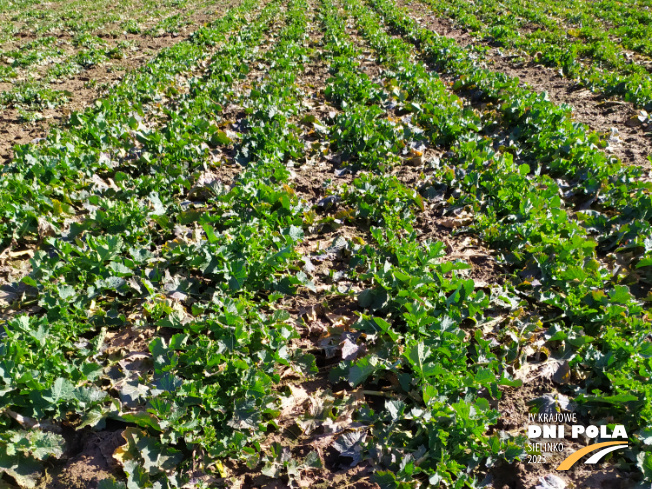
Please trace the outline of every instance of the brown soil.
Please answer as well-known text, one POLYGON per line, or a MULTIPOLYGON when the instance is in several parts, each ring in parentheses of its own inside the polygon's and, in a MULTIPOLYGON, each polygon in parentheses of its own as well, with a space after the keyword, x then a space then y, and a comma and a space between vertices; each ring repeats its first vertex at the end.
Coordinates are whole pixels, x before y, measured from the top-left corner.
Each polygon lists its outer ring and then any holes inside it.
MULTIPOLYGON (((74 94, 73 98, 65 105, 56 109, 45 109, 40 111, 44 120, 32 123, 23 122, 17 109, 6 109, 0 115, 2 126, 0 130, 0 163, 8 163, 13 157, 13 147, 18 144, 27 144, 37 139, 45 137, 50 127, 64 122, 71 112, 82 110, 100 95, 100 87, 93 87, 88 81, 93 80, 102 85, 109 85, 122 79, 126 71, 137 68, 146 61, 146 54, 92 68, 76 76, 55 85, 55 90, 66 90, 74 94)), ((162 37, 155 52, 172 43, 166 44, 162 37)))
MULTIPOLYGON (((498 49, 492 48, 486 56, 487 68, 515 77, 538 92, 547 92, 551 101, 557 104, 566 104, 572 107, 574 119, 585 124, 598 133, 610 135, 612 127, 617 129, 621 142, 612 142, 613 154, 627 164, 650 168, 652 164, 647 158, 652 152, 652 127, 643 126, 629 127, 626 123, 636 112, 632 104, 618 100, 607 99, 602 95, 595 94, 577 85, 574 81, 561 77, 556 70, 539 65, 533 62, 517 63, 513 61, 518 56, 501 55, 498 49)), ((455 39, 462 46, 469 46, 480 42, 468 32, 457 27, 451 19, 435 16, 428 6, 417 1, 397 0, 397 5, 407 8, 412 18, 425 27, 441 35, 455 39)))
MULTIPOLYGON (((371 469, 366 463, 351 467, 346 459, 342 459, 332 445, 342 435, 350 430, 365 429, 364 425, 354 422, 354 411, 367 403, 362 389, 352 389, 345 383, 334 385, 328 378, 331 368, 339 362, 342 355, 340 340, 356 318, 354 311, 358 309, 355 299, 304 292, 288 299, 284 306, 295 319, 295 328, 302 335, 291 347, 315 355, 319 373, 306 378, 289 369, 280 374, 285 380, 282 389, 286 394, 283 399, 280 416, 275 420, 279 427, 262 444, 268 450, 275 442, 287 447, 294 460, 303 460, 310 452, 316 452, 324 467, 317 469, 305 469, 300 475, 300 487, 313 487, 323 489, 340 486, 362 489, 378 489, 378 485, 370 481, 371 469), (322 406, 328 406, 334 404, 339 406, 336 420, 309 417, 322 406), (303 423, 309 418, 312 425, 303 423)), ((273 480, 255 471, 248 471, 241 467, 233 467, 242 482, 242 488, 284 488, 289 487, 284 480, 273 480)), ((320 289, 324 284, 318 278, 315 285, 320 289)))
MULTIPOLYGON (((130 7, 119 2, 104 2, 99 5, 91 5, 89 10, 83 12, 85 22, 93 23, 106 16, 117 13, 123 18, 133 19, 138 23, 141 31, 145 32, 164 19, 177 14, 189 17, 190 22, 180 28, 180 33, 184 34, 193 29, 193 25, 203 22, 202 17, 206 16, 199 11, 205 12, 212 10, 224 10, 224 6, 220 4, 218 0, 213 0, 209 2, 187 2, 183 8, 176 8, 163 11, 159 10, 155 13, 145 10, 140 10, 140 6, 135 3, 129 11, 129 16, 125 16, 124 9, 130 7)), ((0 44, 0 50, 18 49, 28 42, 46 36, 52 36, 62 39, 70 39, 74 37, 69 30, 61 26, 60 20, 68 14, 64 11, 70 4, 65 2, 48 2, 30 6, 30 10, 47 10, 49 14, 56 13, 51 19, 44 23, 23 22, 12 19, 16 12, 0 13, 0 20, 11 25, 12 37, 5 42, 0 44)), ((117 37, 124 38, 121 34, 117 36, 118 32, 113 21, 103 24, 88 33, 105 38, 117 37)), ((127 34, 126 39, 140 38, 140 35, 127 34)), ((212 16, 208 15, 205 19, 209 20, 212 16)), ((83 9, 87 6, 78 6, 83 9)))
MULTIPOLYGON (((0 112, 0 164, 7 164, 13 157, 13 147, 18 144, 26 144, 46 136, 50 127, 64 123, 72 111, 82 111, 111 86, 121 80, 127 72, 138 69, 163 49, 186 39, 195 29, 216 18, 219 14, 237 4, 240 0, 227 0, 221 9, 213 15, 208 15, 200 11, 194 12, 191 16, 191 23, 184 36, 169 34, 157 37, 142 35, 127 35, 126 39, 136 42, 140 47, 136 54, 132 53, 123 60, 109 60, 100 66, 93 67, 58 83, 51 84, 53 89, 70 91, 74 95, 69 102, 58 108, 41 110, 42 120, 28 124, 21 119, 17 109, 7 109, 0 112)), ((11 89, 12 84, 3 83, 0 89, 11 89)))
MULTIPOLYGON (((636 483, 617 469, 613 468, 595 469, 587 469, 585 465, 577 464, 567 473, 557 471, 549 464, 529 464, 521 462, 512 464, 504 464, 496 468, 492 473, 493 489, 536 489, 549 486, 541 486, 542 480, 545 476, 554 475, 563 481, 568 488, 579 489, 633 489, 636 483)), ((575 449, 568 448, 568 453, 575 449)))
POLYGON ((42 487, 50 489, 96 489, 100 481, 111 477, 119 467, 112 456, 115 450, 126 442, 121 434, 122 430, 115 431, 87 432, 82 438, 78 449, 79 453, 68 460, 64 466, 53 471, 54 475, 45 479, 42 487))

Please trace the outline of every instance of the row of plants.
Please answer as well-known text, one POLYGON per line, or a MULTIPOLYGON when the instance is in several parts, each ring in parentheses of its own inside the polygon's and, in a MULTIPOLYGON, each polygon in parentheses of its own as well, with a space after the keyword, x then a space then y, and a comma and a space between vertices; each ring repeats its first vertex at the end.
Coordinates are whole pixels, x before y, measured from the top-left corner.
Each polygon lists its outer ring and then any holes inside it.
POLYGON ((609 32, 599 25, 584 25, 579 29, 569 28, 548 17, 540 4, 524 5, 516 1, 500 4, 482 1, 471 4, 465 0, 448 0, 444 2, 424 1, 438 14, 451 17, 463 27, 496 44, 525 53, 535 62, 559 69, 561 74, 577 81, 584 86, 609 96, 616 95, 646 110, 652 109, 652 94, 650 73, 644 65, 631 61, 621 44, 615 42, 609 32), (531 29, 532 24, 541 26, 537 29, 531 29))
POLYGON ((547 15, 555 17, 561 21, 567 26, 570 34, 585 37, 597 28, 601 35, 605 35, 625 48, 646 56, 652 56, 652 44, 650 44, 650 24, 652 17, 648 6, 634 3, 622 2, 617 2, 613 0, 605 0, 596 2, 576 2, 572 5, 538 5, 547 15))
POLYGON ((10 68, 3 73, 3 77, 0 81, 10 81, 17 78, 19 74, 29 76, 30 71, 38 65, 57 61, 57 65, 49 68, 38 76, 46 81, 53 81, 71 73, 75 73, 84 68, 89 68, 110 58, 117 59, 125 56, 125 50, 133 46, 133 42, 121 41, 112 46, 100 37, 88 34, 82 34, 73 37, 70 42, 59 41, 55 36, 47 36, 33 41, 17 49, 6 50, 0 54, 10 68), (65 49, 66 44, 74 49, 72 54, 66 54, 65 49))
MULTIPOLYGON (((14 71, 6 71, 4 81, 12 81, 12 89, 0 92, 0 109, 14 108, 19 110, 27 121, 35 120, 39 117, 36 111, 46 109, 53 109, 65 104, 73 97, 73 93, 68 90, 62 90, 55 88, 56 84, 83 71, 103 64, 110 60, 122 59, 132 55, 136 48, 133 42, 121 41, 114 45, 109 45, 99 38, 90 39, 86 35, 83 43, 84 47, 79 47, 72 56, 63 56, 60 63, 54 64, 36 79, 29 78, 14 83, 13 78, 18 74, 14 71)), ((53 53, 39 52, 37 56, 43 55, 48 57, 53 53)), ((64 53, 59 49, 55 49, 58 54, 64 53)))
MULTIPOLYGON (((21 315, 5 323, 1 345, 3 366, 1 468, 23 487, 34 487, 42 460, 60 457, 66 448, 62 432, 89 427, 101 430, 107 416, 130 424, 124 435, 128 442, 121 457, 129 487, 149 487, 156 478, 165 486, 180 486, 178 465, 203 447, 217 453, 229 453, 256 439, 257 426, 246 424, 251 412, 265 416, 274 409, 269 390, 277 360, 287 365, 291 360, 278 355, 292 335, 282 314, 264 314, 252 301, 253 292, 289 257, 298 231, 279 236, 269 230, 272 222, 294 222, 296 199, 268 184, 255 167, 232 192, 206 187, 210 202, 195 204, 205 212, 190 210, 180 204, 190 189, 185 186, 199 174, 210 159, 204 147, 220 134, 207 128, 207 114, 217 119, 234 83, 246 76, 253 51, 280 12, 279 3, 271 3, 253 23, 248 14, 256 2, 246 2, 210 28, 201 29, 193 44, 178 48, 181 55, 196 47, 195 60, 214 43, 230 42, 213 56, 206 76, 190 80, 189 91, 178 99, 178 107, 168 109, 173 117, 161 130, 159 143, 147 141, 150 146, 166 150, 160 155, 135 160, 125 149, 133 149, 137 139, 105 138, 102 149, 124 153, 103 168, 88 168, 97 176, 78 190, 88 212, 68 233, 56 232, 32 258, 32 272, 22 281, 31 288, 27 295, 39 305, 39 314, 21 315), (144 368, 134 369, 128 354, 106 351, 105 338, 117 329, 143 327, 148 324, 170 332, 152 339, 148 352, 137 353, 148 359, 144 368), (181 252, 191 245, 175 235, 175 227, 191 225, 204 215, 205 237, 202 241, 206 263, 186 263, 181 252), (260 236, 259 248, 254 240, 243 251, 242 240, 253 232, 260 236), (250 213, 267 214, 269 220, 249 220, 250 213), (249 260, 259 259, 261 251, 269 258, 248 268, 249 260), (221 283, 229 265, 234 266, 232 279, 221 283), (246 250, 253 254, 240 261, 233 255, 246 250), (206 271, 206 280, 193 279, 199 269, 206 271), (229 217, 213 228, 222 212, 229 217), (197 316, 195 326, 186 327, 191 316, 197 316), (280 204, 275 213, 269 212, 269 206, 280 204)), ((67 134, 82 149, 98 145, 97 132, 107 130, 101 111, 80 113, 67 134)), ((175 85, 161 82, 172 70, 183 71, 171 49, 146 68, 150 77, 140 78, 140 95, 147 86, 150 95, 175 85)), ((135 129, 147 119, 129 115, 135 129)), ((134 110, 128 104, 115 110, 134 110)), ((141 126, 140 140, 148 140, 141 126)), ((122 486, 108 482, 105 487, 122 486)))
MULTIPOLYGON (((122 59, 131 55, 137 49, 134 43, 129 41, 120 41, 112 45, 97 36, 83 35, 74 37, 72 44, 74 46, 72 54, 65 54, 62 43, 58 42, 56 46, 51 46, 46 49, 37 48, 14 52, 5 53, 6 59, 11 61, 12 68, 3 71, 0 80, 12 82, 12 88, 0 93, 0 108, 15 108, 22 111, 31 110, 53 109, 66 103, 74 96, 70 91, 53 88, 55 84, 83 71, 103 64, 110 60, 122 59), (35 63, 51 63, 52 65, 33 79, 30 73, 34 73, 35 63), (27 75, 22 81, 13 81, 20 75, 27 75)), ((52 41, 57 38, 49 37, 42 40, 52 41)), ((46 47, 49 43, 38 45, 46 47)))
MULTIPOLYGON (((521 440, 488 433, 499 415, 489 402, 501 397, 501 386, 520 385, 507 374, 483 337, 467 326, 483 321, 484 316, 505 309, 492 295, 475 288, 474 281, 464 274, 471 267, 462 261, 446 261, 445 244, 422 239, 416 216, 425 211, 426 199, 414 188, 406 187, 391 173, 395 166, 406 162, 410 153, 403 150, 428 141, 417 123, 439 133, 439 142, 449 141, 470 128, 469 113, 446 87, 411 57, 394 58, 378 51, 379 59, 389 70, 382 85, 368 77, 360 65, 363 48, 355 46, 345 29, 348 15, 338 14, 337 6, 326 0, 321 9, 326 44, 324 50, 329 59, 331 74, 325 94, 340 111, 330 128, 330 150, 340 153, 348 169, 362 172, 349 184, 329 189, 339 197, 340 208, 332 212, 355 225, 361 235, 348 241, 351 254, 346 277, 364 289, 356 298, 360 311, 350 328, 355 333, 357 353, 343 361, 329 373, 331 382, 347 381, 353 389, 361 389, 369 400, 353 420, 365 427, 342 442, 355 463, 365 460, 375 466, 373 479, 383 487, 408 488, 418 483, 423 487, 467 487, 500 460, 513 461, 524 453, 521 440), (432 117, 395 121, 392 104, 403 109, 410 104, 432 107, 432 117)), ((359 20, 365 8, 353 5, 353 16, 359 20)), ((343 340, 343 336, 333 338, 333 344, 343 340)))
MULTIPOLYGON (((221 20, 213 26, 201 27, 190 39, 163 50, 145 69, 128 74, 122 82, 114 87, 109 96, 97 101, 92 110, 72 116, 69 126, 62 130, 54 129, 48 139, 39 145, 26 145, 17 147, 12 163, 4 167, 0 180, 0 191, 3 195, 0 214, 0 230, 2 246, 6 246, 13 240, 33 239, 38 237, 38 221, 45 219, 55 227, 69 216, 82 212, 91 178, 99 170, 111 168, 111 158, 130 152, 135 159, 139 158, 138 146, 143 143, 136 138, 135 132, 139 127, 139 120, 148 113, 161 112, 162 102, 171 102, 187 89, 187 78, 207 59, 228 25, 221 20), (110 148, 116 146, 115 153, 110 153, 110 148)), ((145 160, 152 156, 145 151, 145 160)), ((173 112, 168 110, 166 117, 173 112)))
POLYGON ((480 67, 472 52, 457 45, 454 40, 442 37, 422 28, 405 11, 389 16, 390 10, 382 10, 393 27, 397 29, 413 44, 418 46, 425 59, 455 76, 452 89, 460 93, 475 91, 475 97, 490 104, 482 115, 488 125, 493 124, 496 131, 505 128, 494 148, 502 153, 507 153, 531 166, 531 172, 535 174, 547 173, 555 179, 560 191, 590 233, 597 236, 600 251, 604 254, 618 250, 631 252, 629 267, 642 272, 642 279, 648 282, 649 251, 644 244, 645 236, 649 234, 650 218, 650 184, 641 180, 643 173, 642 168, 627 166, 600 151, 607 143, 582 124, 574 123, 568 107, 558 106, 547 100, 545 94, 538 94, 518 85, 518 80, 480 67))
MULTIPOLYGON (((442 38, 419 26, 391 1, 374 0, 369 3, 382 14, 387 26, 417 45, 428 60, 441 64, 463 76, 457 88, 472 86, 482 90, 485 99, 497 104, 495 112, 480 123, 486 127, 477 134, 467 131, 451 145, 452 155, 441 162, 431 176, 433 185, 445 184, 450 191, 460 193, 447 201, 450 206, 470 208, 476 218, 473 228, 488 244, 502 252, 504 260, 513 267, 512 286, 515 292, 531 301, 535 316, 525 319, 527 336, 541 337, 553 342, 547 348, 569 361, 572 377, 577 381, 567 390, 593 418, 616 414, 627 423, 638 452, 629 459, 649 478, 651 456, 646 436, 652 420, 647 409, 651 393, 649 389, 649 315, 645 292, 628 286, 645 281, 645 267, 649 266, 645 241, 649 224, 649 187, 635 184, 636 172, 609 161, 595 148, 600 142, 584 128, 564 121, 567 115, 540 96, 529 94, 507 78, 462 63, 463 52, 442 48, 442 38), (639 252, 638 270, 644 272, 619 273, 606 251, 614 251, 616 255, 639 252), (509 146, 495 147, 496 121, 510 138, 509 146), (608 195, 613 187, 620 187, 620 197, 598 202, 596 194, 608 195), (544 312, 554 315, 555 320, 538 322, 535 315, 544 312), (564 141, 565 131, 574 132, 572 145, 564 141), (592 179, 599 188, 590 191, 584 184, 592 179)), ((415 55, 405 44, 380 31, 374 16, 360 9, 358 24, 364 36, 386 57, 415 55)), ((493 352, 504 362, 509 361, 508 347, 493 352)), ((418 104, 415 113, 422 111, 423 104, 418 104)))

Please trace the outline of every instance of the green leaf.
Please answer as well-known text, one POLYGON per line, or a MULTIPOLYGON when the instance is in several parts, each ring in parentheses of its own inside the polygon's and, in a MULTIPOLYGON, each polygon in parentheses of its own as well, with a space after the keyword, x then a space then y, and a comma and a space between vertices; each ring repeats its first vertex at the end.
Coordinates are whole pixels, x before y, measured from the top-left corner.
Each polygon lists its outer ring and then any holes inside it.
POLYGON ((219 239, 215 234, 213 226, 207 223, 203 223, 202 226, 206 234, 207 238, 207 239, 211 244, 215 243, 219 241, 219 239))
POLYGON ((105 479, 101 480, 98 484, 98 489, 126 489, 126 487, 125 483, 120 481, 116 481, 114 477, 109 479, 105 479))
POLYGON ((76 294, 75 289, 73 286, 61 286, 59 287, 58 288, 58 293, 61 299, 66 300, 72 297, 76 294))
POLYGON ((22 489, 34 489, 37 485, 37 483, 44 473, 40 463, 30 458, 14 456, 8 456, 0 451, 0 473, 4 472, 15 480, 15 481, 22 489))
POLYGON ((223 146, 232 143, 232 140, 228 137, 224 131, 219 130, 211 134, 209 141, 212 146, 218 146, 222 145, 223 146))
POLYGON ((507 449, 505 451, 505 458, 509 463, 513 463, 517 459, 522 459, 526 454, 524 447, 517 445, 513 443, 509 442, 507 449))
POLYGON ((652 479, 652 452, 640 451, 637 456, 637 465, 643 474, 648 480, 652 479))
POLYGON ((406 348, 403 356, 408 359, 410 364, 419 376, 425 377, 425 366, 424 364, 429 354, 429 349, 421 342, 411 342, 406 348))
POLYGON ((318 121, 316 117, 315 116, 311 114, 308 114, 304 116, 300 121, 302 124, 307 125, 315 123, 318 121))
POLYGON ((153 209, 150 213, 150 215, 157 216, 161 216, 165 215, 166 211, 166 207, 162 203, 157 193, 155 192, 150 194, 149 199, 153 209))
POLYGON ((387 292, 383 289, 366 289, 358 295, 358 301, 361 308, 368 309, 375 311, 382 309, 386 305, 388 301, 388 296, 387 292))
POLYGON ((499 385, 511 387, 520 387, 523 385, 523 381, 519 379, 515 380, 507 377, 503 377, 499 380, 498 385, 499 385))
POLYGON ((82 419, 81 423, 77 428, 79 431, 83 428, 88 427, 92 428, 99 429, 103 428, 105 419, 107 414, 101 407, 97 406, 85 413, 82 419))
POLYGON ((162 431, 159 420, 153 414, 142 411, 137 412, 123 413, 119 416, 122 420, 128 423, 133 423, 144 428, 151 428, 157 431, 162 431))
POLYGON ((644 444, 650 446, 652 446, 652 428, 647 428, 640 430, 637 434, 640 441, 644 444))
POLYGON ((376 324, 383 332, 389 336, 392 341, 398 340, 399 336, 392 328, 390 324, 382 318, 378 317, 374 317, 373 319, 376 324))
POLYGON ((67 379, 61 377, 56 379, 51 388, 43 394, 43 399, 56 405, 61 401, 70 400, 74 398, 75 388, 73 384, 67 379))
POLYGON ((154 487, 146 470, 135 460, 127 460, 124 464, 124 470, 127 475, 127 489, 141 489, 154 487))
POLYGON ((389 471, 377 471, 372 477, 372 481, 378 484, 381 489, 412 489, 413 487, 410 483, 398 481, 393 473, 389 471))
POLYGON ((284 234, 286 234, 295 242, 300 240, 304 237, 304 233, 302 228, 297 226, 291 225, 289 228, 284 231, 284 234))
POLYGON ((612 302, 623 304, 628 304, 633 299, 628 287, 623 285, 616 285, 612 291, 609 291, 608 295, 612 302))
POLYGON ((314 468, 321 469, 323 466, 321 459, 317 451, 310 451, 304 460, 303 465, 310 468, 314 468))
POLYGON ((428 405, 430 400, 432 399, 436 399, 438 395, 439 394, 437 390, 433 385, 427 384, 423 387, 422 394, 424 404, 428 405))
POLYGON ((642 259, 637 263, 635 268, 640 268, 648 266, 652 266, 652 257, 647 257, 642 259))
POLYGON ((385 407, 390 415, 392 421, 397 421, 403 417, 406 406, 406 404, 399 400, 387 400, 385 403, 385 407))
POLYGON ((354 387, 360 384, 366 380, 376 369, 377 362, 372 360, 370 357, 363 357, 354 363, 349 372, 348 379, 349 383, 354 387))
POLYGON ((619 395, 607 396, 602 396, 596 397, 596 400, 608 403, 617 405, 622 403, 638 401, 640 400, 637 396, 629 394, 617 394, 619 395))
POLYGON ((117 262, 111 262, 108 266, 109 269, 113 270, 116 274, 118 276, 129 276, 133 275, 133 271, 129 268, 122 264, 117 262))
POLYGON ((62 436, 54 433, 37 430, 30 432, 28 436, 31 447, 30 451, 35 458, 42 461, 50 457, 59 458, 63 455, 64 450, 65 440, 62 436))
POLYGON ((295 363, 305 375, 316 374, 319 370, 316 364, 316 358, 313 354, 307 353, 298 356, 293 359, 295 363))

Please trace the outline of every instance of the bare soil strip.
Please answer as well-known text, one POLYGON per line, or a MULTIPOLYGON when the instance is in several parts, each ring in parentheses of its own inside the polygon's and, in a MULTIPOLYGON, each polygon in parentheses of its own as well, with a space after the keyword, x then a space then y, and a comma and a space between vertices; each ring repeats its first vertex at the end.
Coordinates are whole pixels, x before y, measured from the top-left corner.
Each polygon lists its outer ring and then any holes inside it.
MULTIPOLYGON (((424 205, 424 209, 417 217, 416 229, 420 230, 420 241, 427 240, 440 241, 447 245, 448 260, 463 259, 473 266, 469 274, 479 288, 492 284, 502 284, 504 271, 493 256, 491 251, 476 239, 462 234, 457 236, 454 232, 464 220, 456 220, 444 214, 445 206, 440 202, 429 202, 424 205)), ((425 179, 432 170, 427 167, 429 163, 440 158, 444 152, 441 148, 434 147, 428 142, 421 150, 421 155, 415 158, 408 154, 401 165, 394 167, 388 175, 396 176, 400 182, 407 187, 418 191, 423 184, 425 179)), ((361 63, 362 70, 369 76, 370 80, 381 86, 385 85, 386 79, 384 75, 385 70, 377 58, 371 57, 361 63)), ((367 46, 360 33, 352 29, 349 34, 353 43, 366 53, 367 46)), ((386 109, 386 116, 396 120, 406 121, 411 117, 403 115, 398 108, 386 109)))
MULTIPOLYGON (((626 164, 638 165, 651 169, 652 165, 648 157, 652 152, 652 127, 646 127, 632 117, 637 113, 631 103, 613 99, 608 99, 579 86, 574 81, 561 77, 554 69, 543 67, 532 62, 515 64, 512 60, 515 56, 502 55, 498 49, 492 48, 486 58, 487 68, 515 77, 538 92, 547 92, 551 101, 557 104, 565 104, 572 107, 575 120, 585 124, 595 131, 609 136, 616 135, 610 139, 611 154, 618 157, 626 164), (618 132, 613 133, 612 128, 618 132)), ((437 16, 425 5, 418 1, 397 0, 397 5, 407 8, 410 16, 425 27, 441 35, 455 39, 462 47, 479 43, 471 34, 455 26, 452 20, 437 16)))

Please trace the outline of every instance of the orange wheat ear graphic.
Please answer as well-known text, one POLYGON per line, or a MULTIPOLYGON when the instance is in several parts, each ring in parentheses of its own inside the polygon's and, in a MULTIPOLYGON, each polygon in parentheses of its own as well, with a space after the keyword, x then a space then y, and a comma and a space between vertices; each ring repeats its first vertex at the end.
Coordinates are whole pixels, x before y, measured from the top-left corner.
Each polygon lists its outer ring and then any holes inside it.
POLYGON ((581 457, 604 447, 610 447, 602 450, 585 462, 587 464, 593 464, 599 462, 604 456, 612 451, 622 448, 627 448, 628 444, 621 441, 614 441, 612 442, 606 442, 589 445, 575 452, 566 458, 556 469, 557 470, 562 471, 569 470, 581 457))

